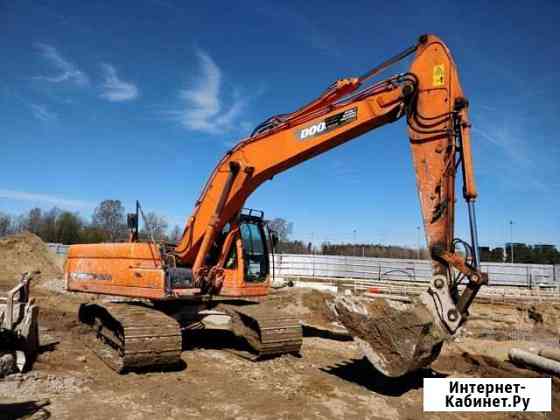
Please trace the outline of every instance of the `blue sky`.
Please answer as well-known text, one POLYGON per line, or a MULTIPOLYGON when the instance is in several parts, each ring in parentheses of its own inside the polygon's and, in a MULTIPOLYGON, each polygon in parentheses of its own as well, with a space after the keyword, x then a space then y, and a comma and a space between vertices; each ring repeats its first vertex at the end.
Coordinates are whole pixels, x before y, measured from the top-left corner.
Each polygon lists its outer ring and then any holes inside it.
MULTIPOLYGON (((146 208, 166 216, 171 224, 183 224, 214 165, 229 148, 269 115, 291 111, 315 97, 336 78, 358 75, 415 42, 419 34, 431 32, 443 37, 453 52, 471 108, 476 175, 479 189, 478 212, 481 244, 497 246, 509 240, 509 219, 514 221, 514 241, 560 244, 560 144, 557 133, 559 111, 559 2, 386 2, 356 1, 346 6, 339 2, 188 2, 168 0, 117 2, 26 1, 0 1, 0 48, 4 57, 0 82, 0 169, 0 211, 16 214, 35 206, 49 208, 55 205, 89 216, 97 203, 106 198, 121 199, 130 210, 138 197, 146 208)), ((267 217, 282 217, 294 223, 293 237, 305 240, 353 241, 415 245, 420 218, 405 124, 401 121, 368 134, 278 176, 255 192, 246 205, 265 210, 267 217)), ((457 236, 468 237, 463 203, 458 203, 457 236)))

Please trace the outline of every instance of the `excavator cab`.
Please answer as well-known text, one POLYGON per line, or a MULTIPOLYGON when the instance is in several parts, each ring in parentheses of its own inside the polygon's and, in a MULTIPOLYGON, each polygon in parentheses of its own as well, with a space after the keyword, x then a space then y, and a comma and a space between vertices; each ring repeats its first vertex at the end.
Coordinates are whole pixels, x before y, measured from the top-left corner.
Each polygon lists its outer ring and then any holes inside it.
POLYGON ((268 290, 270 269, 269 254, 273 246, 273 241, 263 218, 263 211, 252 209, 243 209, 234 223, 227 224, 222 231, 223 245, 219 246, 225 251, 218 266, 223 268, 223 284, 218 294, 224 296, 265 296, 268 290))
MULTIPOLYGON (((269 274, 269 265, 266 229, 262 217, 262 211, 259 216, 247 215, 242 214, 240 228, 240 232, 243 248, 243 254, 245 281, 251 283, 257 283, 266 281, 269 274)), ((254 212, 251 208, 250 212, 254 212)))

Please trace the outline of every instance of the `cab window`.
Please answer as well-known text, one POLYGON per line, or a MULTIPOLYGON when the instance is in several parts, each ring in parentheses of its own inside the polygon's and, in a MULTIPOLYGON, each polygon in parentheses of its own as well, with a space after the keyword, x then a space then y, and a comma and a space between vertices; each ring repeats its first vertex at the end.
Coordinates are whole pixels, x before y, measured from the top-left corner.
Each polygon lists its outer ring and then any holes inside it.
POLYGON ((242 241, 243 241, 245 268, 245 279, 249 282, 260 282, 265 281, 268 274, 268 254, 264 240, 265 240, 262 230, 259 225, 252 223, 243 223, 240 227, 242 241))

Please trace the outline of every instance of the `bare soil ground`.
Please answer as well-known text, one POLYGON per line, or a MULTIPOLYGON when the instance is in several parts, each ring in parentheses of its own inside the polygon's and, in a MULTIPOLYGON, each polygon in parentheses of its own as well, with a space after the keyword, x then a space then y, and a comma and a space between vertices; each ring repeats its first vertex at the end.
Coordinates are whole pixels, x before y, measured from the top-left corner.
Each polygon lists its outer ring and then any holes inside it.
MULTIPOLYGON (((76 314, 80 303, 96 300, 94 296, 64 292, 59 270, 53 267, 44 247, 31 236, 26 236, 22 244, 8 243, 8 252, 0 250, 0 259, 7 256, 20 272, 37 268, 48 274, 31 289, 40 306, 41 352, 31 372, 9 376, 0 381, 0 419, 28 418, 37 419, 164 419, 187 418, 222 419, 354 419, 474 419, 479 415, 460 413, 422 413, 422 382, 424 377, 523 377, 548 376, 517 367, 506 361, 508 350, 513 346, 527 349, 558 345, 560 305, 492 304, 475 304, 469 321, 451 343, 445 344, 441 356, 428 368, 398 379, 388 379, 372 368, 351 339, 332 323, 333 319, 325 304, 331 296, 308 289, 285 289, 273 292, 267 303, 299 316, 304 322, 304 342, 301 357, 289 355, 258 362, 243 359, 227 350, 239 342, 228 333, 202 332, 184 337, 183 366, 172 371, 117 374, 100 361, 82 342, 84 330, 78 323, 76 314)), ((553 413, 516 413, 508 418, 522 419, 560 418, 560 380, 553 378, 553 413)), ((10 267, 0 269, 0 290, 11 288, 18 276, 10 267)), ((504 413, 484 413, 487 420, 507 418, 504 413)))
MULTIPOLYGON (((517 367, 504 360, 511 345, 526 348, 558 343, 557 318, 560 309, 553 305, 531 309, 527 306, 478 304, 474 307, 472 321, 455 341, 445 345, 442 354, 432 367, 400 379, 387 379, 373 369, 352 341, 342 335, 330 335, 321 327, 328 327, 331 320, 321 307, 326 296, 314 291, 295 289, 282 290, 272 296, 270 302, 300 315, 304 321, 317 327, 306 328, 302 357, 286 356, 258 362, 248 361, 226 350, 236 341, 228 334, 202 334, 185 338, 184 366, 174 371, 133 373, 118 375, 99 360, 84 346, 76 316, 79 303, 93 298, 88 296, 53 291, 51 287, 37 286, 34 294, 41 307, 41 334, 42 350, 31 372, 9 376, 0 383, 0 418, 112 419, 185 418, 244 419, 338 419, 343 418, 386 419, 446 418, 466 419, 478 416, 461 413, 422 413, 422 381, 423 377, 460 376, 483 377, 524 377, 543 376, 517 367)), ((553 413, 518 413, 510 417, 519 419, 560 418, 560 381, 553 379, 553 413)), ((488 420, 505 418, 503 413, 487 414, 488 420)))

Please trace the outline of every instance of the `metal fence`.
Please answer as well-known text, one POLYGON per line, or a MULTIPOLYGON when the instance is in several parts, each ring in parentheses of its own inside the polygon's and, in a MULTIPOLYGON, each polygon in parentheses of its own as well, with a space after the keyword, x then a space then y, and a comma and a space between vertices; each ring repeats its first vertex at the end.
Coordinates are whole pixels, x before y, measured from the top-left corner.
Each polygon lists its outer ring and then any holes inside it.
MULTIPOLYGON (((274 259, 274 272, 277 277, 337 278, 347 278, 423 282, 429 282, 432 275, 431 260, 415 260, 341 256, 313 255, 275 254, 274 259)), ((551 287, 560 285, 560 266, 531 264, 491 263, 481 263, 481 270, 489 275, 490 285, 507 286, 547 286, 551 287)))
POLYGON ((58 255, 66 255, 68 251, 69 245, 67 245, 56 243, 47 243, 48 249, 58 255))

